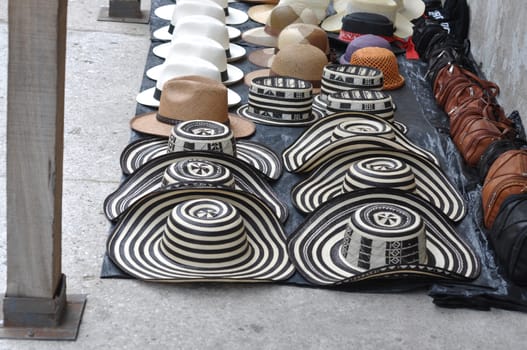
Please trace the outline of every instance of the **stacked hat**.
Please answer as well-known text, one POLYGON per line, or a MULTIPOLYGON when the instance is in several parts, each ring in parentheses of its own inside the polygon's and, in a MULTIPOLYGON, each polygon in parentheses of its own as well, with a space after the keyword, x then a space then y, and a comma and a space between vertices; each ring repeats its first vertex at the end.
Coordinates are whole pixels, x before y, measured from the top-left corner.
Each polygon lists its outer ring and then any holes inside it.
MULTIPOLYGON (((160 28, 153 32, 153 37, 160 40, 169 41, 172 39, 174 29, 179 20, 194 15, 205 15, 216 19, 226 25, 226 16, 223 8, 214 1, 210 0, 203 0, 197 1, 186 0, 180 1, 174 6, 173 14, 171 18, 170 24, 160 28)), ((232 39, 238 38, 241 34, 240 30, 230 26, 226 26, 229 34, 229 38, 232 39)))
POLYGON ((160 18, 166 20, 171 20, 177 12, 177 6, 181 3, 187 2, 202 3, 200 4, 212 2, 220 6, 223 10, 226 24, 235 25, 245 23, 248 19, 248 15, 244 11, 228 6, 229 1, 227 0, 179 0, 177 4, 171 4, 157 7, 154 12, 155 15, 160 18))
POLYGON ((351 64, 365 66, 375 68, 383 72, 384 80, 383 90, 390 90, 397 89, 403 86, 405 79, 399 73, 398 63, 394 53, 387 49, 379 47, 366 47, 358 50, 352 54, 350 62, 351 64))
POLYGON ((380 14, 364 12, 355 12, 346 15, 342 20, 342 28, 340 29, 338 39, 348 43, 354 39, 364 35, 371 34, 381 37, 388 41, 393 41, 394 30, 393 23, 386 17, 380 14))
POLYGON ((311 24, 316 26, 319 22, 313 11, 308 7, 302 7, 286 5, 283 5, 273 8, 265 23, 265 27, 258 27, 247 30, 242 35, 243 40, 249 43, 267 47, 277 47, 277 39, 280 33, 288 26, 295 23, 300 23, 311 24))
POLYGON ((253 79, 249 89, 248 103, 239 107, 237 113, 242 116, 252 120, 256 123, 279 126, 301 126, 310 125, 323 116, 322 112, 312 108, 313 98, 313 91, 311 82, 300 79, 282 76, 273 76, 271 77, 261 77, 253 79))
POLYGON ((226 85, 231 85, 243 79, 244 74, 242 70, 232 64, 228 64, 226 54, 224 48, 216 41, 207 37, 194 36, 180 36, 174 37, 170 45, 166 60, 161 64, 153 67, 147 70, 146 74, 150 79, 157 80, 160 76, 161 72, 165 66, 178 61, 192 61, 193 57, 197 57, 209 61, 215 65, 219 70, 222 82, 226 85))
POLYGON ((331 94, 327 96, 326 114, 331 114, 333 113, 354 111, 374 114, 391 123, 394 123, 394 107, 391 96, 381 91, 360 89, 352 89, 331 94))
POLYGON ((308 44, 317 47, 327 55, 329 55, 330 51, 329 39, 325 31, 316 25, 304 23, 295 23, 289 25, 282 30, 278 36, 276 48, 265 48, 253 51, 248 57, 251 62, 262 67, 271 67, 273 59, 279 50, 291 45, 298 44, 308 44))
POLYGON ((380 36, 372 34, 364 34, 350 40, 347 46, 344 54, 338 59, 341 64, 350 64, 352 54, 359 49, 366 47, 380 47, 388 49, 391 49, 391 45, 387 40, 380 36))
POLYGON ((307 178, 294 186, 291 193, 292 202, 301 211, 306 213, 314 211, 324 203, 331 199, 352 191, 375 188, 396 189, 415 194, 428 202, 448 218, 456 222, 462 219, 466 214, 466 206, 461 196, 440 168, 431 161, 407 150, 373 148, 364 143, 362 148, 352 152, 343 152, 328 159, 322 164, 307 178))
POLYGON ((218 187, 229 187, 231 182, 229 172, 233 176, 235 188, 255 195, 271 209, 275 217, 282 222, 286 221, 288 214, 287 207, 278 197, 267 181, 260 176, 253 168, 246 163, 225 153, 197 151, 170 152, 149 161, 139 168, 118 186, 119 187, 106 198, 104 204, 104 211, 108 219, 116 220, 123 214, 136 202, 148 194, 161 189, 166 185, 190 188, 199 186, 218 187), (174 163, 181 163, 178 167, 171 168, 174 163))
MULTIPOLYGON (((193 15, 179 19, 174 29, 173 37, 179 38, 183 37, 196 36, 196 35, 209 38, 216 41, 224 48, 228 63, 230 62, 238 60, 245 56, 246 50, 239 45, 229 42, 228 30, 224 23, 212 17, 204 15, 193 15)), ((158 57, 166 59, 170 50, 171 43, 169 42, 154 47, 152 51, 158 57)))
POLYGON ((315 92, 319 91, 324 67, 328 64, 327 56, 318 48, 312 45, 304 44, 294 44, 286 47, 279 51, 274 58, 270 69, 257 70, 250 73, 246 74, 244 80, 246 85, 250 86, 253 79, 257 77, 280 76, 284 76, 291 77, 308 81, 312 84, 315 92))
POLYGON ((314 97, 314 107, 321 110, 325 111, 327 106, 327 99, 328 95, 352 89, 367 89, 371 90, 382 89, 384 82, 383 73, 379 70, 374 68, 363 66, 347 64, 328 64, 323 69, 321 81, 321 87, 320 94, 314 97))
POLYGON ((308 8, 316 17, 317 22, 313 24, 318 25, 326 16, 330 0, 280 0, 276 6, 268 4, 252 6, 248 11, 249 18, 258 23, 264 24, 268 22, 269 17, 276 7, 288 6, 292 7, 297 14, 308 8))
MULTIPOLYGON (((180 122, 173 127, 169 138, 143 138, 139 139, 128 144, 121 154, 120 160, 123 173, 127 175, 131 174, 143 165, 149 161, 170 152, 197 151, 203 151, 225 153, 245 162, 270 179, 278 179, 282 172, 282 165, 277 155, 267 147, 254 141, 235 139, 233 134, 228 125, 212 120, 189 120, 180 122)), ((210 113, 208 117, 214 117, 214 113, 210 113)))

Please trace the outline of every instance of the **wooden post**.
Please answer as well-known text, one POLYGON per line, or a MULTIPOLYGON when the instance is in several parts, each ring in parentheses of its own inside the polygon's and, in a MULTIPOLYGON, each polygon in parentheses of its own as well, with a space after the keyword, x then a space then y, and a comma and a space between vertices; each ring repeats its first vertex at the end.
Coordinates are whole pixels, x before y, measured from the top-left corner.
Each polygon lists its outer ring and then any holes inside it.
MULTIPOLYGON (((61 271, 61 248, 64 100, 67 0, 26 0, 22 1, 10 0, 8 5, 9 25, 7 120, 7 287, 3 301, 4 327, 32 327, 28 337, 40 338, 35 333, 34 327, 59 327, 64 324, 69 305, 66 296, 66 278, 61 271)), ((13 337, 11 332, 2 332, 0 336, 13 337)), ((84 308, 84 299, 80 314, 84 308)))

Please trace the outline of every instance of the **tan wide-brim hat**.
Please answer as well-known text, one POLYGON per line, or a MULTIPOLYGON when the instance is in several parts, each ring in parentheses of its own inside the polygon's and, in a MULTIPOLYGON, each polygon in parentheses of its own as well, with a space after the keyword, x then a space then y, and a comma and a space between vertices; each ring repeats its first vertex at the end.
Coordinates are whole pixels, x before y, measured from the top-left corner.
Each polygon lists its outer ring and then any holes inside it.
POLYGON ((317 25, 321 22, 326 18, 326 14, 328 6, 329 6, 330 0, 280 0, 277 5, 265 4, 260 5, 252 6, 248 11, 249 18, 258 23, 264 24, 267 22, 268 18, 272 11, 275 7, 284 6, 292 6, 298 11, 305 9, 310 9, 316 15, 317 19, 317 25))
POLYGON ((330 50, 329 40, 326 32, 316 25, 304 23, 293 23, 284 28, 278 36, 277 44, 277 48, 266 48, 253 51, 248 57, 249 61, 259 66, 269 68, 278 50, 294 44, 308 44, 317 47, 327 54, 329 54, 330 50))
POLYGON ((287 27, 292 24, 299 23, 305 23, 319 26, 318 25, 319 22, 314 12, 310 8, 306 8, 295 6, 285 5, 281 5, 273 8, 269 16, 268 17, 264 27, 256 27, 243 32, 242 37, 243 40, 249 43, 261 46, 270 47, 277 47, 279 34, 287 27))
POLYGON ((169 80, 164 84, 160 100, 159 108, 157 112, 148 113, 136 116, 130 121, 130 125, 133 130, 148 134, 166 137, 170 136, 172 127, 178 123, 183 121, 200 119, 205 120, 213 120, 228 125, 236 138, 251 136, 255 130, 254 122, 228 112, 227 95, 227 89, 221 82, 200 76, 185 76, 169 80))
POLYGON ((252 84, 252 80, 257 77, 274 76, 286 76, 300 79, 308 81, 313 85, 313 93, 319 93, 321 82, 323 69, 328 64, 328 60, 326 54, 316 47, 308 44, 295 44, 286 47, 278 52, 274 58, 270 69, 256 70, 245 75, 244 80, 245 84, 249 86, 252 84))

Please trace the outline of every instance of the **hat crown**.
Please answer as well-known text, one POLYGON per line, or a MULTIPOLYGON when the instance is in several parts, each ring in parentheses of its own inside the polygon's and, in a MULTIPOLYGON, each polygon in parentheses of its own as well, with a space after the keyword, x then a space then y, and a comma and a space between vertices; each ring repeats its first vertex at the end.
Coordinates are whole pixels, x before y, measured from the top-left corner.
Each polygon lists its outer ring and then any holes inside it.
POLYGON ((395 134, 392 127, 388 123, 369 119, 364 119, 362 120, 356 120, 346 121, 338 124, 334 129, 331 137, 331 141, 335 141, 341 139, 361 135, 379 136, 386 139, 395 140, 395 134))
POLYGON ((278 41, 277 48, 281 49, 287 46, 295 44, 307 44, 315 46, 325 53, 328 54, 330 50, 329 40, 326 32, 316 25, 304 23, 295 23, 289 25, 282 30, 278 37, 278 41))
POLYGON ((379 69, 383 72, 384 80, 384 89, 395 89, 401 87, 404 83, 404 78, 399 73, 397 58, 393 52, 387 49, 378 47, 366 47, 358 50, 353 53, 350 60, 351 64, 367 66, 379 69))
POLYGON ((179 0, 175 6, 171 22, 172 25, 176 25, 180 20, 186 17, 194 15, 205 15, 216 19, 225 24, 225 13, 222 7, 213 1, 206 1, 202 0, 198 1, 194 1, 186 0, 183 1, 179 0))
POLYGON ((235 145, 233 132, 227 125, 211 120, 189 120, 178 124, 173 127, 168 142, 168 152, 193 151, 204 151, 224 153, 235 156, 235 145))
POLYGON ((192 15, 180 19, 174 28, 173 36, 174 38, 178 37, 195 36, 206 37, 220 43, 225 50, 229 49, 229 36, 227 26, 215 18, 204 15, 192 15))
MULTIPOLYGON (((209 62, 204 61, 209 65, 208 71, 216 71, 216 79, 200 75, 186 75, 174 79, 168 80, 164 86, 160 101, 158 115, 174 124, 180 121, 195 120, 214 120, 225 124, 228 123, 228 114, 227 89, 219 80, 219 73, 216 67, 209 62)), ((201 59, 195 57, 188 65, 196 67, 201 59)))
POLYGON ((243 219, 237 209, 229 203, 220 200, 204 198, 186 201, 176 205, 168 217, 163 236, 160 242, 160 248, 168 259, 190 267, 201 268, 211 267, 216 268, 222 267, 227 268, 236 266, 249 260, 251 256, 252 250, 248 242, 243 219))
POLYGON ((411 167, 406 163, 398 159, 387 157, 372 157, 356 161, 351 164, 343 179, 342 190, 342 194, 356 190, 371 188, 386 188, 397 189, 409 192, 416 192, 416 182, 414 174, 411 167))
POLYGON ((395 19, 398 8, 398 6, 396 2, 392 0, 352 0, 348 2, 347 9, 347 13, 359 12, 363 12, 374 13, 382 15, 388 18, 391 22, 395 22, 395 19))
MULTIPOLYGON (((221 82, 221 76, 217 67, 212 63, 198 57, 192 57, 192 59, 169 61, 171 62, 165 62, 160 70, 159 76, 156 83, 156 88, 160 90, 164 90, 166 86, 166 83, 172 79, 193 75, 200 76, 212 81, 221 82)), ((169 86, 173 86, 173 84, 168 84, 169 86)), ((176 85, 183 83, 179 82, 176 85)))
POLYGON ((166 60, 170 62, 180 60, 193 60, 193 57, 199 57, 212 63, 217 67, 220 72, 227 71, 227 57, 224 48, 216 41, 209 38, 194 35, 192 36, 178 36, 173 38, 166 60))
POLYGON ((389 265, 418 264, 427 264, 425 225, 420 216, 414 211, 408 208, 393 204, 371 204, 360 207, 349 218, 340 251, 346 262, 356 269, 363 270, 378 268, 389 265))
POLYGON ((328 61, 326 55, 318 48, 314 46, 306 44, 294 44, 281 49, 276 55, 271 66, 271 74, 273 75, 294 77, 312 82, 314 86, 319 85, 322 76, 322 72, 328 61))
POLYGON ((265 30, 269 35, 278 36, 283 29, 285 29, 288 25, 296 23, 306 23, 316 25, 320 22, 316 15, 311 8, 300 5, 287 4, 287 5, 281 4, 273 8, 267 19, 265 26, 265 30))
POLYGON ((162 181, 163 186, 171 185, 184 186, 188 185, 193 186, 197 184, 215 187, 225 186, 224 187, 234 188, 234 178, 229 169, 217 163, 196 159, 187 159, 172 164, 165 170, 162 181))

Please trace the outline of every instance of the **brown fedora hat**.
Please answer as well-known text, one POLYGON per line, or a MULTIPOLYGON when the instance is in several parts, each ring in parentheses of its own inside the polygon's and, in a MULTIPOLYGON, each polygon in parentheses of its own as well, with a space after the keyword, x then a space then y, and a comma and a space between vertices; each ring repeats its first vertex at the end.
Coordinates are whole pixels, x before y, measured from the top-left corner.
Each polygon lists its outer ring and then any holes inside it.
POLYGON ((172 127, 183 121, 200 119, 205 120, 213 120, 228 125, 236 138, 247 137, 254 133, 255 127, 254 123, 237 115, 228 112, 227 96, 228 92, 226 87, 220 82, 200 76, 185 76, 168 80, 164 85, 160 100, 159 111, 136 116, 130 121, 130 125, 133 130, 148 134, 167 137, 171 134, 172 127))

